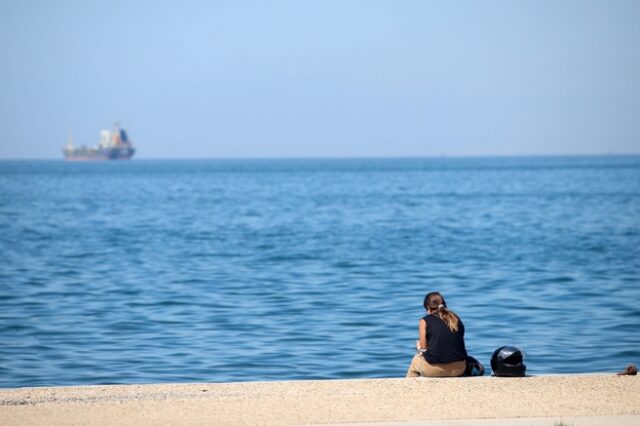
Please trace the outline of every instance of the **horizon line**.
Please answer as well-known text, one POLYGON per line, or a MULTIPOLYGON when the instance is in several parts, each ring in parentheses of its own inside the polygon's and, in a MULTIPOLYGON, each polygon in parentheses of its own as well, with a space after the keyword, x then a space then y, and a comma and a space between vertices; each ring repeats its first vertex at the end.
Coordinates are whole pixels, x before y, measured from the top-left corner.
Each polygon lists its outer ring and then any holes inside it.
MULTIPOLYGON (((309 156, 263 156, 193 157, 138 157, 125 161, 158 161, 165 160, 169 161, 220 160, 361 160, 408 159, 462 159, 485 158, 546 158, 579 157, 629 157, 640 156, 640 152, 626 152, 620 153, 609 152, 605 153, 549 153, 535 154, 531 153, 521 154, 455 154, 451 155, 447 154, 431 155, 363 155, 309 156)), ((0 161, 65 161, 65 158, 43 157, 0 157, 0 161)), ((82 162, 122 162, 123 160, 92 160, 82 162)))

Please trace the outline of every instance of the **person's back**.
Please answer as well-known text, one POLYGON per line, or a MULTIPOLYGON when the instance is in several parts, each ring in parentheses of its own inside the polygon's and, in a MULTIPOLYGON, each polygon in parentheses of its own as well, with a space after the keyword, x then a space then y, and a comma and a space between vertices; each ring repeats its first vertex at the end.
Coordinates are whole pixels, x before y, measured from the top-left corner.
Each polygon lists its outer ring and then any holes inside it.
POLYGON ((452 331, 437 314, 429 314, 423 318, 427 325, 427 338, 428 346, 427 350, 423 352, 423 356, 430 364, 446 364, 467 359, 467 355, 464 339, 464 324, 459 319, 457 331, 452 331))

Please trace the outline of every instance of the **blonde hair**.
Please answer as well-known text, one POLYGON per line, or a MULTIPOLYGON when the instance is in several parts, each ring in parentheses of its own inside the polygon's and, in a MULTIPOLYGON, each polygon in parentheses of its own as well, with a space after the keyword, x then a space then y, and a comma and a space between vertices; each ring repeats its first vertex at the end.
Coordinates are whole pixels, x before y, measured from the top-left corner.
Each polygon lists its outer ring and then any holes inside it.
POLYGON ((457 332, 460 320, 456 313, 449 310, 446 305, 444 298, 439 292, 431 292, 426 295, 423 304, 428 311, 436 311, 436 315, 443 321, 452 332, 457 332))

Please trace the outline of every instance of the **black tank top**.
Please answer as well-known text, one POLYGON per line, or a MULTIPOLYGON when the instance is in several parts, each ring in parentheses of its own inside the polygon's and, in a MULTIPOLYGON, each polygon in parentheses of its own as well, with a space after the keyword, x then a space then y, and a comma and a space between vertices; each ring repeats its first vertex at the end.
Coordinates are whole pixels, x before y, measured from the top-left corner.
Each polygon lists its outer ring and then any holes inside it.
POLYGON ((455 332, 451 331, 443 321, 436 315, 431 314, 422 318, 426 321, 427 327, 427 343, 428 349, 423 353, 423 357, 431 364, 446 364, 467 359, 467 355, 464 340, 464 325, 460 319, 458 325, 458 330, 455 332))

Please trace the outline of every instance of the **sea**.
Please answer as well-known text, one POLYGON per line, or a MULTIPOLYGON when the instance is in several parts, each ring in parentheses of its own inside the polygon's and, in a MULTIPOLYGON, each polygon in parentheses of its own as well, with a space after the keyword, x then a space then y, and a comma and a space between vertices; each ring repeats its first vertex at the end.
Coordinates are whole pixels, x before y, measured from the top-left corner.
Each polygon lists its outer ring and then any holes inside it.
POLYGON ((617 372, 640 359, 640 156, 610 156, 365 159, 142 160, 114 162, 0 161, 0 387, 189 382, 222 382, 403 377, 414 353, 424 294, 438 290, 465 324, 467 350, 490 370, 492 351, 507 344, 522 347, 528 374, 617 372))

